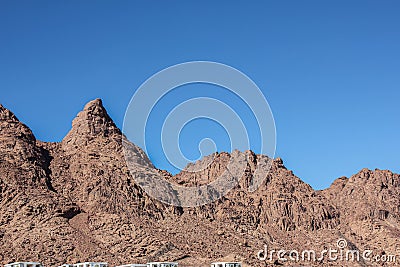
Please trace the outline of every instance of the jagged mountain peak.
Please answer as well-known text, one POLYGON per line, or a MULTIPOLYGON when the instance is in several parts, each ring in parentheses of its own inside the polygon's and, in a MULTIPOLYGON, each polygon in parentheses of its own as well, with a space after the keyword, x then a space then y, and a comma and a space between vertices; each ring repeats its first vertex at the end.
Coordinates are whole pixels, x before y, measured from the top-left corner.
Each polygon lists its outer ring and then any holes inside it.
POLYGON ((394 173, 389 170, 381 170, 379 169, 371 170, 367 168, 364 168, 356 174, 351 176, 348 180, 348 186, 354 185, 358 185, 364 187, 367 185, 386 188, 389 187, 398 188, 400 185, 400 176, 394 173))
POLYGON ((95 99, 90 101, 85 105, 84 110, 87 110, 93 107, 97 107, 96 106, 104 108, 103 106, 102 99, 98 98, 95 99))
MULTIPOLYGON (((16 139, 19 142, 24 142, 32 144, 36 143, 36 139, 29 127, 19 121, 15 114, 0 104, 0 133, 3 138, 7 138, 8 142, 12 142, 15 146, 16 139)), ((6 143, 6 139, 3 139, 4 143, 6 143)))
POLYGON ((101 137, 106 138, 116 136, 121 137, 121 131, 115 124, 108 114, 102 103, 102 99, 96 99, 87 103, 82 111, 78 113, 78 114, 72 123, 72 128, 63 140, 62 142, 65 148, 75 148, 87 144, 94 139, 101 137))
POLYGON ((0 186, 3 189, 8 186, 15 186, 19 190, 28 186, 33 186, 46 187, 47 166, 48 160, 45 150, 41 149, 37 144, 37 141, 30 128, 18 120, 15 114, 0 104, 0 179, 0 184, 4 181, 8 185, 4 187, 0 186), (7 175, 2 175, 2 170, 7 170, 7 175))
POLYGON ((5 121, 19 122, 18 118, 14 115, 15 114, 6 108, 1 104, 0 105, 0 120, 5 121))

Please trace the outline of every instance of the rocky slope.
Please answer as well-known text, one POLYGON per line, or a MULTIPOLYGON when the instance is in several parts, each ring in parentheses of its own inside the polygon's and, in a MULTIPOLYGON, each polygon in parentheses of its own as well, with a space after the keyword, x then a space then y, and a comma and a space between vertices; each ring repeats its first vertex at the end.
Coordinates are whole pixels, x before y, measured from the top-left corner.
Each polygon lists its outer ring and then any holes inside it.
MULTIPOLYGON (((338 238, 344 238, 352 248, 364 249, 371 248, 378 254, 400 253, 400 176, 389 171, 364 170, 349 178, 339 178, 327 190, 315 191, 284 167, 282 159, 273 160, 261 155, 255 155, 252 151, 234 152, 247 157, 245 172, 238 185, 224 197, 213 203, 194 208, 177 208, 162 203, 148 196, 136 182, 137 178, 151 176, 157 171, 174 183, 186 186, 205 184, 214 180, 226 170, 229 161, 233 155, 226 153, 212 155, 212 161, 206 158, 190 166, 175 177, 164 171, 156 170, 143 151, 133 144, 129 144, 131 152, 128 156, 135 162, 135 172, 131 175, 125 162, 122 142, 127 142, 106 112, 100 99, 88 103, 73 121, 71 130, 61 143, 47 143, 36 140, 30 129, 18 120, 11 112, 0 105, 0 259, 2 263, 17 261, 40 261, 48 265, 89 261, 107 261, 111 264, 118 264, 156 260, 178 260, 182 266, 208 266, 209 262, 224 259, 243 261, 248 266, 265 266, 274 262, 265 262, 257 260, 257 253, 266 244, 275 249, 322 249, 327 246, 335 247, 338 238), (263 181, 257 190, 252 189, 257 181, 263 181), (189 172, 190 168, 203 169, 197 173, 189 172), (267 171, 267 165, 271 165, 271 172, 267 171)), ((342 262, 307 262, 306 265, 347 265, 342 262)), ((352 266, 378 265, 370 262, 352 262, 352 266)), ((179 195, 171 194, 165 197, 179 202, 179 195)), ((282 261, 275 264, 291 264, 282 261)))

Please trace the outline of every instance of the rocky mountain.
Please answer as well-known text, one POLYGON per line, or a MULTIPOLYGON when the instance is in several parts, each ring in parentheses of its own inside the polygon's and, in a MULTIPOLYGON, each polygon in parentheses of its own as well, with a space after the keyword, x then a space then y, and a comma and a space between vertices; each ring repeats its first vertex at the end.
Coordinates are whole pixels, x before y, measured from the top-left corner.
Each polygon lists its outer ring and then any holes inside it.
MULTIPOLYGON (((60 143, 49 143, 36 140, 31 130, 17 119, 13 113, 0 105, 0 260, 2 264, 15 261, 40 261, 47 265, 55 265, 87 261, 108 261, 111 265, 156 260, 179 261, 181 266, 209 266, 210 262, 224 259, 242 261, 246 266, 293 265, 305 264, 315 266, 390 266, 390 263, 361 261, 348 264, 342 262, 314 261, 310 262, 260 261, 256 254, 267 244, 272 249, 314 249, 320 251, 329 246, 336 248, 337 239, 345 239, 350 249, 371 249, 378 255, 400 254, 400 176, 389 171, 364 169, 350 178, 338 178, 329 189, 315 191, 286 168, 281 159, 270 159, 262 155, 256 155, 251 151, 215 154, 191 165, 175 176, 155 168, 142 150, 134 144, 128 143, 130 152, 128 156, 135 165, 134 174, 129 171, 123 151, 123 142, 128 142, 107 113, 100 99, 88 103, 73 121, 71 130, 60 143), (214 180, 226 170, 231 158, 238 155, 246 156, 245 172, 238 185, 225 196, 210 204, 192 208, 173 207, 151 198, 137 183, 139 177, 149 177, 159 172, 172 183, 185 186, 202 185, 214 180), (257 181, 261 183, 257 190, 252 189, 257 181), (192 173, 193 168, 201 171, 192 173)), ((165 196, 174 202, 185 200, 178 193, 165 196)), ((164 190, 166 185, 162 184, 157 190, 164 190)))

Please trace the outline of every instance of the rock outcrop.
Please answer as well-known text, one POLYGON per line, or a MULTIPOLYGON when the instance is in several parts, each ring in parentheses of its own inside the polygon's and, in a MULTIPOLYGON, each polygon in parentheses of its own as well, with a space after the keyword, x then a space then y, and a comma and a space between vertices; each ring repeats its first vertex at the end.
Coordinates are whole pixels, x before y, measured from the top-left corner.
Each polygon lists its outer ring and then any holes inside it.
MULTIPOLYGON (((154 167, 144 152, 136 144, 129 143, 107 113, 100 99, 88 103, 73 121, 71 130, 60 143, 49 143, 36 140, 31 130, 17 119, 13 113, 0 105, 0 262, 5 263, 16 261, 40 261, 48 265, 59 265, 67 262, 104 261, 114 264, 155 260, 177 260, 184 266, 207 266, 212 260, 225 259, 244 261, 245 266, 267 266, 257 259, 257 253, 266 244, 275 249, 322 249, 329 245, 334 246, 339 238, 345 238, 351 246, 359 249, 372 248, 378 254, 400 253, 400 176, 389 171, 365 169, 350 178, 339 178, 326 190, 316 191, 303 182, 284 166, 282 159, 271 159, 251 152, 217 153, 191 165, 175 176, 154 167), (193 208, 179 208, 170 206, 150 197, 137 182, 156 174, 160 174, 173 183, 182 186, 204 185, 215 180, 225 172, 231 159, 236 156, 246 157, 244 172, 237 185, 228 194, 209 204, 193 208), (134 173, 130 171, 124 157, 129 157, 134 164, 134 173), (130 148, 124 153, 123 144, 130 148)), ((165 196, 174 201, 185 200, 178 193, 165 196)), ((327 262, 308 262, 305 264, 328 266, 327 262)), ((351 263, 355 267, 375 264, 365 263, 351 263)), ((288 261, 275 263, 289 265, 288 261)), ((342 262, 328 264, 340 266, 342 262)))

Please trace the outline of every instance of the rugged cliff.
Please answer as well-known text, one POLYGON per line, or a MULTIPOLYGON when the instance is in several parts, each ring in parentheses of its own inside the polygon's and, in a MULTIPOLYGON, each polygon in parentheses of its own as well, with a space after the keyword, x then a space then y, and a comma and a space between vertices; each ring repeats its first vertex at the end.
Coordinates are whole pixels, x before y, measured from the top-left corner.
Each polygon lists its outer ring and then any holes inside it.
MULTIPOLYGON (((138 168, 131 174, 124 158, 122 142, 127 142, 104 108, 100 99, 88 103, 73 121, 71 130, 61 143, 47 143, 36 140, 30 129, 16 118, 13 113, 0 105, 0 257, 2 264, 14 261, 40 261, 49 265, 87 261, 107 261, 112 264, 158 260, 179 260, 182 265, 206 266, 209 262, 224 258, 239 260, 251 266, 264 266, 268 263, 257 260, 257 252, 266 244, 275 249, 322 249, 327 246, 335 246, 338 239, 343 238, 354 248, 362 249, 371 248, 376 254, 400 253, 400 176, 389 171, 364 169, 350 178, 339 178, 326 190, 316 191, 303 182, 285 167, 281 159, 272 159, 250 152, 233 152, 245 156, 247 160, 245 171, 237 186, 229 194, 210 204, 194 208, 177 208, 162 203, 148 196, 136 182, 135 177, 160 173, 173 183, 188 186, 204 184, 214 180, 225 171, 232 155, 228 153, 215 154, 191 165, 175 176, 155 168, 142 150, 134 144, 130 144, 129 156, 138 168), (260 176, 262 183, 255 191, 249 189, 260 176), (192 168, 203 169, 195 173, 191 172, 192 168)), ((168 198, 179 199, 179 195, 170 194, 168 198)), ((326 266, 327 262, 307 264, 326 266)), ((354 266, 373 263, 351 263, 354 266)), ((344 263, 328 263, 339 265, 344 263)))

